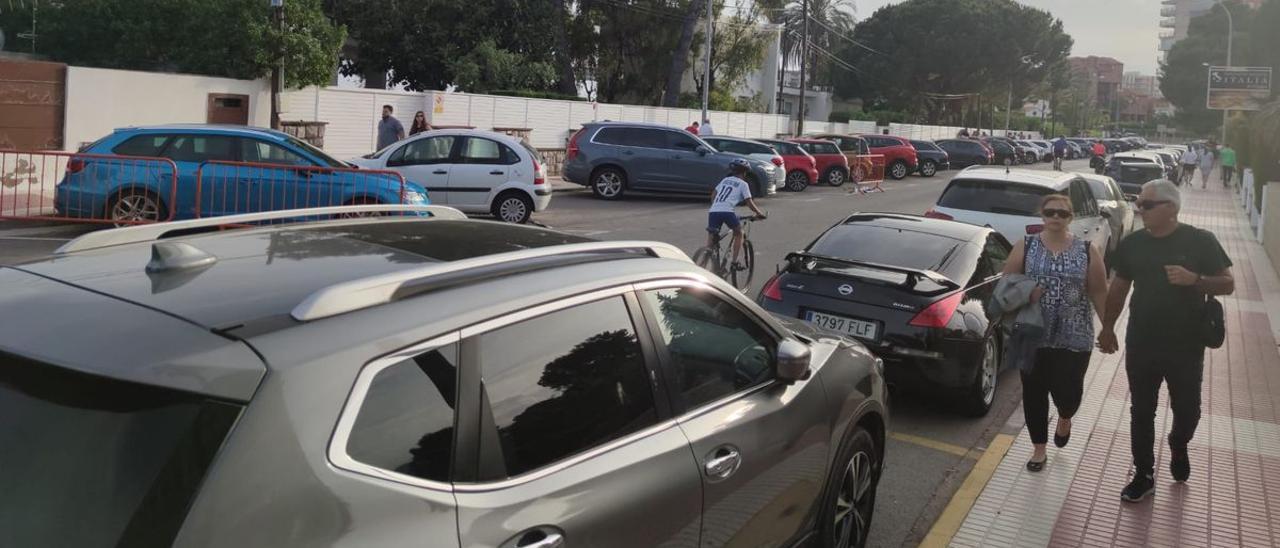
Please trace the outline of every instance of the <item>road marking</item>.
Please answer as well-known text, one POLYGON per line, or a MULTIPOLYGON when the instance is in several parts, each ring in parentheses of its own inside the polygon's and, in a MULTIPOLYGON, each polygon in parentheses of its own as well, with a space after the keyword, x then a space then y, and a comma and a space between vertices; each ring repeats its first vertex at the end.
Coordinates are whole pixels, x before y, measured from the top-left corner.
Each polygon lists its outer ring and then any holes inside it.
POLYGON ((997 434, 952 498, 920 545, 920 548, 939 548, 947 546, 954 535, 958 532, 972 507, 1015 440, 1015 436, 1008 434, 997 434))
POLYGON ((955 455, 961 457, 965 457, 970 453, 970 449, 920 436, 895 432, 890 432, 889 438, 899 441, 955 455))

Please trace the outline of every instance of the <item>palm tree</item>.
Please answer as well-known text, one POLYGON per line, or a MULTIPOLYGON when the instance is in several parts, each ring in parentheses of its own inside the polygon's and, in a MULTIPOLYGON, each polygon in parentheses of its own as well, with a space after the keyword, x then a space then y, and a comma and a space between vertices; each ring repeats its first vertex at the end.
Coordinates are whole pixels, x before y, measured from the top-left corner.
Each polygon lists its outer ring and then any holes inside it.
MULTIPOLYGON (((808 38, 811 45, 833 53, 837 49, 836 45, 842 40, 841 36, 851 36, 856 22, 854 15, 855 6, 852 0, 808 0, 809 20, 808 38)), ((774 22, 785 26, 781 44, 784 70, 799 59, 803 50, 801 36, 804 21, 803 4, 799 2, 790 2, 779 12, 775 12, 774 22)), ((812 82, 831 83, 831 61, 811 48, 807 61, 812 82)))

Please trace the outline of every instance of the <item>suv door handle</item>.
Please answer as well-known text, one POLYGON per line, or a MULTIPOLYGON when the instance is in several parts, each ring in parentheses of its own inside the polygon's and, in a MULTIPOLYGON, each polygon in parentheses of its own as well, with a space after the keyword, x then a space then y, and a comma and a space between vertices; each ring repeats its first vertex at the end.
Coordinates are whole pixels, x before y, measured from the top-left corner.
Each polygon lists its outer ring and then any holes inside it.
POLYGON ((706 474, 714 481, 722 480, 726 479, 735 473, 741 465, 741 455, 736 447, 726 445, 718 448, 709 455, 704 467, 706 474))
POLYGON ((505 172, 500 170, 494 170, 489 172, 489 174, 494 175, 501 175, 505 174, 505 172))
POLYGON ((634 152, 629 150, 625 150, 621 152, 623 155, 627 155, 629 156, 634 155, 634 152))
POLYGON ((431 173, 439 175, 444 175, 448 173, 448 171, 446 170, 436 170, 431 173))
POLYGON ((565 544, 565 537, 563 532, 558 528, 547 526, 539 526, 524 532, 503 544, 501 548, 562 548, 565 544))

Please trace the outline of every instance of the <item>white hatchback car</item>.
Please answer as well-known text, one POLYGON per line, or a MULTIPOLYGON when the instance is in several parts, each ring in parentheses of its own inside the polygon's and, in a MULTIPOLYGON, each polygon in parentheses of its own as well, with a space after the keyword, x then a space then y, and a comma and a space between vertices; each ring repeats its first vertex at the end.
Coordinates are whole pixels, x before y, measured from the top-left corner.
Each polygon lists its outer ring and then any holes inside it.
POLYGON ((974 166, 955 175, 934 206, 924 216, 992 227, 1011 242, 1016 242, 1028 235, 1040 232, 1044 227, 1038 211, 1041 199, 1048 194, 1055 193, 1067 195, 1071 200, 1075 215, 1069 229, 1074 235, 1097 245, 1101 252, 1111 248, 1112 233, 1109 221, 1110 213, 1102 211, 1086 180, 1079 174, 1066 172, 974 166))
POLYGON ((785 176, 784 161, 782 157, 772 146, 752 140, 738 138, 718 136, 705 136, 700 139, 714 147, 719 151, 741 155, 771 163, 778 168, 773 171, 774 178, 773 183, 776 188, 781 189, 785 187, 785 176))
POLYGON ((491 213, 500 220, 517 223, 527 222, 533 213, 547 209, 552 196, 551 184, 547 180, 541 158, 536 150, 523 141, 500 133, 478 130, 452 129, 423 132, 395 143, 375 153, 349 161, 361 167, 397 171, 406 179, 424 187, 432 204, 447 205, 469 213, 491 213))

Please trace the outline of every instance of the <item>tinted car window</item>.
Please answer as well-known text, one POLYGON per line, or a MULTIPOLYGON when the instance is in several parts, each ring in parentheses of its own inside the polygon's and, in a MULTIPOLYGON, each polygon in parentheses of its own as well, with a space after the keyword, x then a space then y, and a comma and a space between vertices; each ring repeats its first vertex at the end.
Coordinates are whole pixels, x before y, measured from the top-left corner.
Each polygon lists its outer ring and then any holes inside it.
POLYGON ((626 128, 616 127, 606 127, 600 129, 593 138, 594 142, 603 144, 624 145, 628 143, 625 133, 626 128))
POLYGON ((983 252, 984 260, 989 263, 991 272, 996 273, 1002 272, 1008 258, 1011 248, 1010 244, 998 233, 993 232, 987 236, 983 252))
POLYGON ((993 181, 978 179, 963 179, 953 181, 939 198, 938 205, 942 207, 1000 214, 1028 216, 1038 216, 1039 204, 1042 197, 1052 192, 1047 188, 1000 181, 993 181))
POLYGON ((237 153, 238 139, 234 137, 217 135, 176 135, 169 142, 162 155, 171 159, 176 162, 233 161, 237 160, 237 153))
POLYGON ((849 223, 833 227, 818 238, 807 250, 813 253, 838 258, 924 270, 942 271, 956 247, 965 244, 961 240, 919 231, 903 230, 862 223, 849 223))
POLYGON ((706 290, 690 288, 672 288, 645 292, 645 299, 655 314, 679 395, 688 410, 769 380, 773 377, 772 359, 775 343, 762 328, 734 306, 706 290))
POLYGON ((145 156, 154 157, 159 156, 165 145, 169 137, 168 135, 158 135, 151 134, 147 135, 139 135, 129 138, 112 149, 112 152, 119 155, 132 156, 145 156))
POLYGON ((481 164, 511 165, 519 162, 519 158, 514 152, 504 145, 493 140, 474 137, 470 137, 465 140, 461 150, 460 159, 461 163, 481 164))
POLYGON ((1113 200, 1118 199, 1112 195, 1112 191, 1107 183, 1101 180, 1096 180, 1091 178, 1086 180, 1092 193, 1094 198, 1098 200, 1113 200))
POLYGON ((912 146, 918 150, 938 150, 938 146, 931 142, 925 141, 912 140, 910 142, 912 146))
POLYGON ((456 403, 457 345, 448 345, 399 362, 380 370, 371 381, 347 441, 346 452, 352 459, 375 467, 429 480, 448 481, 450 472, 456 403))
POLYGON ((555 312, 477 336, 477 356, 497 433, 505 477, 515 476, 574 455, 657 423, 656 411, 640 344, 621 296, 555 312))
POLYGON ((0 545, 19 547, 70 546, 78 547, 167 546, 173 542, 208 468, 242 407, 183 392, 94 376, 0 353, 0 490, 0 545))
POLYGON ((700 144, 694 138, 686 133, 670 131, 662 131, 666 136, 667 142, 666 147, 685 151, 694 151, 700 144))
POLYGON ((266 163, 299 166, 310 166, 311 162, 293 152, 276 145, 253 139, 243 138, 241 142, 241 161, 248 162, 266 163))
POLYGON ((394 152, 388 159, 387 165, 391 166, 447 163, 450 159, 457 136, 437 136, 424 139, 420 139, 409 142, 394 152))
POLYGON ((658 148, 668 148, 666 131, 656 129, 628 127, 607 127, 601 129, 596 135, 593 140, 598 143, 637 147, 658 148))
POLYGON ((1071 199, 1074 212, 1077 217, 1091 216, 1096 214, 1096 203, 1086 185, 1083 181, 1076 180, 1072 182, 1068 190, 1068 195, 1071 199))

